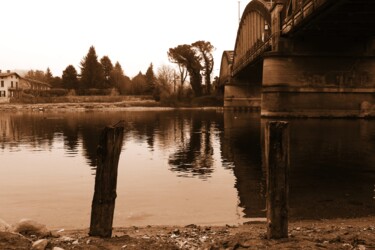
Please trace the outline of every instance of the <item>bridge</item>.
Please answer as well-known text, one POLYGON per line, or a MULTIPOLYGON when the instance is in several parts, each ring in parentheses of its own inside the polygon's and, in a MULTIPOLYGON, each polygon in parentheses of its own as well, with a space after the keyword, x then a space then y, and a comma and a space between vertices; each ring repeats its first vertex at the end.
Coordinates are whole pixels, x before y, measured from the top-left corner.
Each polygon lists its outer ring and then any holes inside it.
POLYGON ((252 0, 246 7, 241 18, 233 51, 224 51, 221 63, 219 82, 224 86, 224 106, 228 108, 236 108, 243 107, 260 109, 261 115, 266 117, 279 116, 334 117, 360 117, 375 114, 375 0, 252 0))

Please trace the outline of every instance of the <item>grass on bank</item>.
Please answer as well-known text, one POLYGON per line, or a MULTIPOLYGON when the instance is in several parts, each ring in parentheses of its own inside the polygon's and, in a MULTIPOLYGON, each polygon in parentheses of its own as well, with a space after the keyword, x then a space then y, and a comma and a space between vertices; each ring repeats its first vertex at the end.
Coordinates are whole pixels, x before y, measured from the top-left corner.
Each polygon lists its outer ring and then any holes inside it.
POLYGON ((178 98, 174 96, 165 97, 158 101, 155 101, 151 95, 104 95, 96 96, 98 95, 84 96, 71 95, 63 96, 34 96, 25 94, 18 98, 11 98, 11 104, 43 104, 66 103, 76 104, 85 103, 117 103, 117 105, 132 106, 155 107, 223 107, 223 99, 221 96, 211 95, 198 97, 186 98, 178 98))

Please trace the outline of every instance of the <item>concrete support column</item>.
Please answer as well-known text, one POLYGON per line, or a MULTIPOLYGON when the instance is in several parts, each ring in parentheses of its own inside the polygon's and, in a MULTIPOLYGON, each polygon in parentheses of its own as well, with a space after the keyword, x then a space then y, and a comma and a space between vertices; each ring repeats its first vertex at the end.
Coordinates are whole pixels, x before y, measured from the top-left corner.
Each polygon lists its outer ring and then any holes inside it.
POLYGON ((280 117, 296 116, 307 117, 359 117, 368 115, 370 111, 375 113, 375 92, 375 58, 370 56, 353 56, 301 55, 270 54, 264 57, 261 115, 267 117, 277 116, 280 117))

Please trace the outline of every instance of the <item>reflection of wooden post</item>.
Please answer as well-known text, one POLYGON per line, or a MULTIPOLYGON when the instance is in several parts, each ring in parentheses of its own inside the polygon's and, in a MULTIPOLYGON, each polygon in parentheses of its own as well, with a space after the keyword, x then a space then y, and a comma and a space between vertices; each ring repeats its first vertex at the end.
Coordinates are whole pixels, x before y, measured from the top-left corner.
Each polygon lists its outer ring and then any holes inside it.
POLYGON ((265 160, 267 175, 267 235, 268 239, 288 238, 288 200, 289 188, 288 179, 289 157, 289 131, 287 122, 279 122, 273 121, 268 123, 267 121, 265 133, 265 160))
POLYGON ((102 133, 98 147, 97 154, 97 167, 96 172, 94 196, 93 196, 91 216, 90 229, 89 236, 111 237, 114 211, 115 205, 117 180, 118 166, 119 158, 122 146, 124 127, 120 126, 116 126, 114 127, 105 127, 102 133))

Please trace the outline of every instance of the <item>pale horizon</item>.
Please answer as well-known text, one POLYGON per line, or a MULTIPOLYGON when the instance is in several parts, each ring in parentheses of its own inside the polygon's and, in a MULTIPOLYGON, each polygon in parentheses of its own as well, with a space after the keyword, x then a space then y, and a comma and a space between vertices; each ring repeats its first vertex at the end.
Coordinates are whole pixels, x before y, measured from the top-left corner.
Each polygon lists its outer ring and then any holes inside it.
POLYGON ((37 0, 33 1, 21 0, 13 0, 2 3, 2 9, 12 11, 3 11, 1 19, 6 20, 6 25, 2 27, 3 35, 0 48, 0 68, 3 72, 7 70, 45 70, 49 68, 54 76, 61 76, 63 71, 69 65, 73 65, 80 73, 80 62, 87 54, 90 46, 94 46, 99 60, 104 56, 108 56, 114 65, 118 60, 127 76, 134 77, 140 72, 144 73, 152 62, 155 72, 162 65, 174 65, 168 61, 167 53, 168 49, 183 44, 190 44, 199 40, 209 41, 215 48, 214 55, 214 66, 213 75, 218 77, 222 53, 226 50, 233 50, 238 27, 239 9, 239 2, 241 14, 249 1, 240 1, 228 0, 224 1, 206 0, 179 1, 163 0, 157 2, 148 0, 127 2, 116 0, 102 1, 95 0, 89 2, 68 0, 64 1, 57 1, 37 0))

